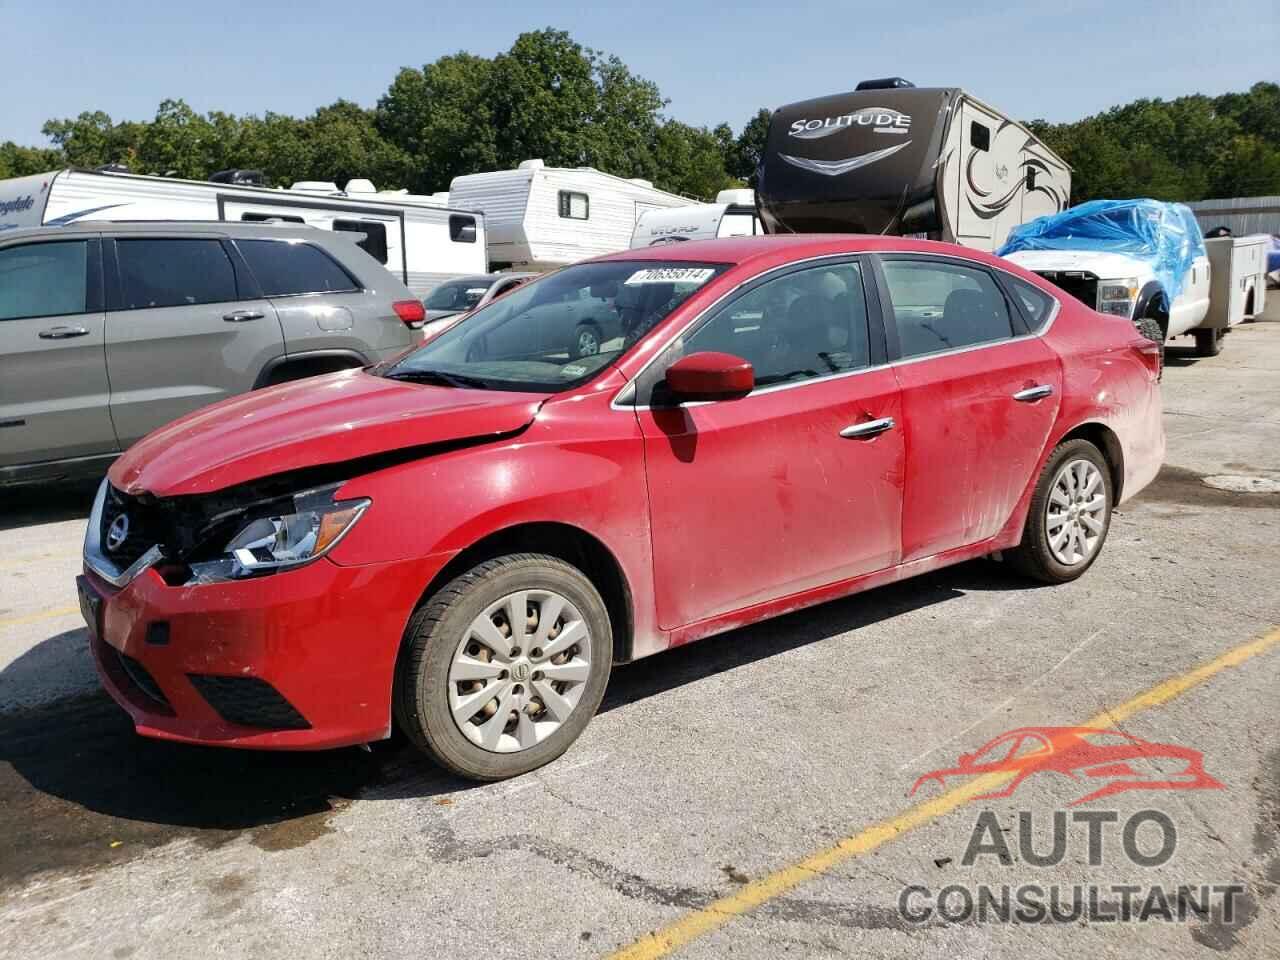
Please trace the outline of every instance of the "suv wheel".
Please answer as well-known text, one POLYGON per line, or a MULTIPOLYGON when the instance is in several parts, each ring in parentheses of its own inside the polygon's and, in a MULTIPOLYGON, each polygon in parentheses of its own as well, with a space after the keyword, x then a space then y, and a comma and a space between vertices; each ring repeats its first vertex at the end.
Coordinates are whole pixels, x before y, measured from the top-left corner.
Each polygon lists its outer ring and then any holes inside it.
POLYGON ((556 558, 537 554, 514 554, 481 563, 447 583, 419 608, 407 627, 394 698, 397 723, 410 740, 456 774, 476 780, 499 780, 527 772, 558 758, 577 738, 600 706, 612 662, 611 626, 603 600, 589 580, 576 568, 556 558))
POLYGON ((1065 583, 1080 577, 1098 557, 1108 533, 1113 502, 1113 490, 1109 466, 1096 446, 1082 438, 1061 443, 1049 457, 1033 493, 1021 543, 1009 555, 1012 565, 1025 575, 1049 583, 1065 583))

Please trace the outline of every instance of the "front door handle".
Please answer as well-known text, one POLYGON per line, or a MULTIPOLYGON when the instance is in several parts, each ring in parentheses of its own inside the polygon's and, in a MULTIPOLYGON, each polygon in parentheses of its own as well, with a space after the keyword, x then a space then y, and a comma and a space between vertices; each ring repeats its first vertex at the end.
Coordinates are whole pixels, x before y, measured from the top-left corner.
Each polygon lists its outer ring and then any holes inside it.
POLYGON ((39 332, 38 337, 42 339, 47 339, 56 340, 73 338, 87 335, 89 332, 86 328, 78 326, 56 326, 39 332))
POLYGON ((1052 395, 1054 391, 1052 385, 1039 385, 1020 390, 1012 395, 1015 400, 1021 402, 1032 402, 1052 395))
POLYGON ((840 431, 840 437, 850 439, 859 439, 873 437, 892 429, 895 425, 894 418, 882 418, 848 426, 840 431))
POLYGON ((223 320, 227 322, 238 323, 251 321, 263 318, 264 314, 258 311, 244 310, 237 310, 223 316, 223 320))

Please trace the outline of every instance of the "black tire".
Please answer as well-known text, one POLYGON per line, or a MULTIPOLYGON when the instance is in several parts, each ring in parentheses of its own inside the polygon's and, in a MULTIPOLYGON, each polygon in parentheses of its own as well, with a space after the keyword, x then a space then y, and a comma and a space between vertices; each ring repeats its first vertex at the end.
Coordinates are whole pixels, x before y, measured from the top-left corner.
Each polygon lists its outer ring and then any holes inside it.
POLYGON ((1223 329, 1198 329, 1193 331, 1195 339, 1195 352, 1197 357, 1213 357, 1221 353, 1222 345, 1223 329))
POLYGON ((1113 484, 1110 467, 1097 447, 1082 438, 1063 442, 1052 452, 1041 473, 1032 496, 1021 542, 1016 548, 1005 555, 1015 570, 1026 576, 1051 584, 1060 584, 1075 580, 1086 572, 1101 553, 1108 535, 1114 500, 1113 484), (1089 460, 1101 472, 1105 497, 1103 528, 1100 540, 1090 556, 1082 562, 1070 565, 1060 562, 1050 550, 1046 525, 1050 497, 1060 470, 1065 464, 1078 459, 1089 460))
POLYGON ((593 322, 584 322, 577 326, 574 333, 574 339, 571 350, 574 359, 581 359, 589 356, 593 356, 599 353, 603 343, 601 329, 593 322), (595 346, 587 346, 588 342, 595 346))
POLYGON ((529 772, 559 757, 578 737, 596 712, 606 688, 611 667, 613 643, 609 617, 604 603, 595 587, 578 569, 555 557, 524 553, 504 556, 478 564, 440 588, 419 607, 407 626, 397 672, 393 701, 396 723, 412 743, 459 776, 482 781, 501 780, 529 772), (590 673, 579 701, 561 727, 530 748, 509 753, 490 752, 463 735, 449 709, 448 683, 449 667, 462 634, 487 606, 516 590, 553 590, 568 599, 581 613, 590 633, 590 673))
POLYGON ((1157 380, 1162 379, 1165 362, 1165 337, 1164 332, 1159 323, 1154 317, 1146 316, 1135 321, 1135 325, 1138 331, 1148 339, 1159 345, 1159 370, 1157 380))

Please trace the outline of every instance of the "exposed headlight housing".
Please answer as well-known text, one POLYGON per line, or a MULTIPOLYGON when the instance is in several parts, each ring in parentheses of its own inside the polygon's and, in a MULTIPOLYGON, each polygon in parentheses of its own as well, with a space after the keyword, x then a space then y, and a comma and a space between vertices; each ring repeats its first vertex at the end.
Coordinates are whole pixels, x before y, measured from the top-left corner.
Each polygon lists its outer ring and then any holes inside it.
POLYGON ((1126 278, 1128 279, 1099 281, 1097 297, 1097 311, 1104 313, 1126 317, 1131 316, 1139 288, 1137 278, 1126 278))
POLYGON ((369 498, 336 502, 333 498, 337 485, 300 492, 292 496, 292 512, 279 512, 247 518, 239 530, 224 546, 219 557, 190 564, 191 575, 188 584, 219 582, 244 578, 301 566, 324 556, 347 534, 371 503, 369 498))

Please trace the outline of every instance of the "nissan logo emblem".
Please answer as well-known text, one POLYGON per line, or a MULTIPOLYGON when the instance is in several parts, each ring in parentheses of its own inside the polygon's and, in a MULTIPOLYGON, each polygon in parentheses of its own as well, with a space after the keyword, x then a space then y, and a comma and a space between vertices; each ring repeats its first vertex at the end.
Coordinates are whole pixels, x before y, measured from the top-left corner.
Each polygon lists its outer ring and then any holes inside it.
POLYGON ((106 547, 108 551, 114 552, 120 548, 128 538, 129 530, 129 520, 126 514, 120 514, 115 517, 108 529, 106 537, 106 547))

